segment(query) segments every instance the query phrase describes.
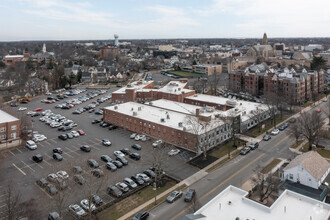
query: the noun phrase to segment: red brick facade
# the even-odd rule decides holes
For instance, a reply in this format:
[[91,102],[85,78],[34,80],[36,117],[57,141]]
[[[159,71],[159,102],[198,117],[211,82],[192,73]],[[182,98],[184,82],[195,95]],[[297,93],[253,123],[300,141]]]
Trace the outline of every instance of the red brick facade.
[[2,143],[7,141],[11,141],[19,138],[20,136],[20,121],[18,120],[16,121],[4,123],[0,123],[0,142],[2,142]]

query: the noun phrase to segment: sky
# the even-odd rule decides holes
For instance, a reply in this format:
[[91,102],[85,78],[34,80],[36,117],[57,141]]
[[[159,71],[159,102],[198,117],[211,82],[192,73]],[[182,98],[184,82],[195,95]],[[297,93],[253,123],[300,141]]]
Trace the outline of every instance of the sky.
[[113,34],[118,34],[120,39],[154,39],[177,38],[261,38],[265,31],[269,38],[276,37],[330,37],[330,0],[115,0],[0,0],[0,16],[1,22],[0,41],[41,40],[100,40],[113,39]]

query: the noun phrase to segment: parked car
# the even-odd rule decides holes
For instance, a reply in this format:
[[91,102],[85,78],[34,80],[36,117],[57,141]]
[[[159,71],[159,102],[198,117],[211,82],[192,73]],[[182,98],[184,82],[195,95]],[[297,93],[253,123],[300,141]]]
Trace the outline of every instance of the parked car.
[[128,185],[122,182],[119,182],[114,185],[124,193],[128,192],[129,190],[129,189]]
[[30,150],[34,150],[37,149],[37,146],[35,142],[31,140],[28,140],[26,143],[26,147],[30,149]]
[[143,148],[138,144],[133,144],[131,147],[136,150],[140,150]]
[[110,125],[108,129],[111,130],[117,129],[118,127],[119,126],[111,125]]
[[111,143],[109,139],[103,139],[102,142],[103,145],[106,146],[111,146]]
[[68,139],[73,139],[74,136],[70,133],[68,133],[66,134]]
[[62,140],[67,140],[68,138],[66,134],[62,134],[57,137]]
[[101,120],[98,120],[96,119],[92,121],[92,124],[96,124],[101,122]]
[[59,178],[64,179],[68,179],[69,177],[68,173],[65,171],[58,171],[56,174]]
[[139,185],[143,185],[144,184],[144,180],[141,178],[143,177],[133,176],[130,178],[137,183]]
[[53,153],[53,157],[55,160],[62,161],[63,159],[62,155],[58,153]]
[[132,179],[128,178],[124,178],[124,183],[130,187],[131,189],[135,189],[137,186],[137,185]]
[[61,220],[60,215],[56,212],[51,212],[48,214],[48,218],[46,219],[51,220]]
[[103,176],[104,176],[104,174],[102,170],[100,169],[95,169],[91,171],[92,175],[99,178]]
[[141,159],[141,155],[137,153],[132,153],[128,156],[131,158],[135,160],[140,160]]
[[105,162],[112,162],[112,158],[111,160],[110,156],[106,155],[101,155],[101,160],[103,160]]
[[63,150],[62,149],[58,147],[59,148],[54,148],[53,151],[53,153],[57,153],[62,154],[63,152]]
[[48,175],[47,178],[50,182],[55,182],[58,177],[56,174],[52,173]]
[[48,184],[46,187],[46,191],[51,195],[56,195],[58,192],[56,188],[53,184]]
[[135,215],[132,219],[133,220],[146,220],[148,217],[149,216],[149,212],[145,211],[141,211]]
[[119,160],[124,166],[128,165],[128,161],[123,157],[122,156],[118,156],[117,155],[116,160]]
[[314,110],[318,113],[321,113],[322,112],[321,109]]
[[259,144],[258,142],[252,142],[249,146],[250,149],[253,150],[257,148],[258,148]]
[[56,182],[57,187],[61,190],[63,190],[67,188],[68,187],[66,183],[63,179],[59,178],[57,178],[55,182]]
[[291,123],[295,123],[296,122],[296,118],[292,118],[288,121]]
[[182,197],[182,191],[176,191],[178,190],[174,191],[168,196],[166,200],[168,201],[166,202],[172,203],[176,200]]
[[84,145],[80,147],[81,150],[85,152],[90,152],[91,151],[91,147],[87,145]]
[[272,130],[271,134],[275,136],[275,135],[279,134],[279,130],[277,129],[273,129],[275,130]]
[[180,154],[180,150],[178,149],[173,149],[169,151],[168,154],[169,156],[173,156],[178,154],[179,152]]
[[74,178],[74,181],[80,185],[83,185],[85,182],[85,180],[83,176],[79,174],[75,175],[74,174],[73,180]]
[[123,192],[122,194],[122,191],[115,186],[109,186],[107,189],[108,194],[112,195],[113,196],[118,198],[122,196]]
[[184,200],[186,202],[191,202],[195,196],[196,193],[194,189],[189,189],[186,194]]
[[124,149],[119,150],[126,155],[129,155],[131,153],[129,149],[127,148],[122,148]]
[[125,155],[120,151],[114,151],[114,154],[117,158],[119,156],[124,157]]
[[139,177],[143,179],[143,181],[148,183],[152,181],[151,180],[146,174],[142,173],[138,173],[137,175],[136,173],[136,177]]
[[74,166],[72,169],[73,172],[79,174],[80,172],[81,174],[83,170],[82,169],[80,166]]
[[81,135],[76,131],[71,131],[71,134],[75,137],[79,137]]
[[96,206],[92,203],[88,203],[90,202],[86,199],[83,199],[80,204],[83,209],[89,212],[91,212],[95,210],[96,208]]
[[98,168],[99,166],[98,162],[97,161],[93,159],[89,159],[87,162],[90,167],[93,168]]
[[112,163],[118,168],[124,167],[123,166],[123,165],[120,161],[114,160]]
[[136,133],[132,133],[130,136],[131,139],[134,139],[137,134]]
[[83,130],[80,129],[76,131],[81,135],[85,135],[85,132]]
[[74,205],[70,205],[69,207],[69,211],[79,218],[80,218],[87,215],[87,214],[79,205],[75,204]]
[[249,147],[245,147],[241,150],[240,154],[243,155],[245,155],[250,152],[250,148]]
[[267,141],[271,139],[271,136],[267,135],[266,134],[263,138],[264,141]]
[[159,140],[155,141],[152,145],[154,146],[152,147],[156,147],[161,144],[162,144],[162,140]]
[[117,170],[117,166],[113,163],[111,162],[107,162],[106,165],[107,169],[111,169],[109,170],[113,171]]
[[92,202],[97,206],[101,206],[103,204],[103,200],[97,195],[93,195],[92,198]]
[[152,170],[148,169],[146,169],[143,173],[150,177],[151,178],[155,178],[156,176],[156,175]]
[[34,155],[32,158],[32,160],[38,163],[43,161],[43,156],[40,154],[36,154],[38,155]]
[[285,123],[281,126],[280,126],[279,130],[281,131],[285,130],[288,126],[288,123]]
[[37,185],[38,185],[43,188],[44,188],[49,184],[47,180],[44,178],[42,178],[36,181]]

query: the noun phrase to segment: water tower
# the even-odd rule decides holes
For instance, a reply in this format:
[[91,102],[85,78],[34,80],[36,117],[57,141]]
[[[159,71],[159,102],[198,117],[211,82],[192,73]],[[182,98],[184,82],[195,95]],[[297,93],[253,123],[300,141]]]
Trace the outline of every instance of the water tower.
[[119,40],[118,39],[119,37],[116,33],[114,36],[115,40],[114,38],[114,44],[117,48],[119,45]]

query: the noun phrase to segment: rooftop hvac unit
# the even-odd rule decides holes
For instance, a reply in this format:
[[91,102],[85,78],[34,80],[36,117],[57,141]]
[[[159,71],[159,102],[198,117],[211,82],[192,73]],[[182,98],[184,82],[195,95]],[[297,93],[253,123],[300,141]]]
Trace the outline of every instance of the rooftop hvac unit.
[[236,108],[235,111],[236,112],[239,110]]
[[194,97],[197,97],[197,94],[195,94]]
[[138,107],[138,111],[141,111],[141,107]]
[[132,106],[131,111],[134,111],[134,108]]
[[167,119],[170,119],[170,115],[168,113],[167,115]]
[[117,110],[118,108],[118,106],[114,106],[114,109]]
[[183,127],[183,131],[186,131],[186,127]]
[[165,122],[165,119],[163,118],[161,118],[161,122]]
[[137,112],[133,112],[133,116],[137,116]]
[[178,124],[179,127],[182,127],[183,125],[182,121],[181,123],[180,121]]

